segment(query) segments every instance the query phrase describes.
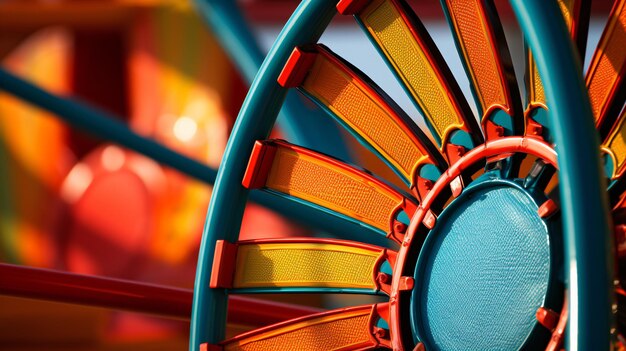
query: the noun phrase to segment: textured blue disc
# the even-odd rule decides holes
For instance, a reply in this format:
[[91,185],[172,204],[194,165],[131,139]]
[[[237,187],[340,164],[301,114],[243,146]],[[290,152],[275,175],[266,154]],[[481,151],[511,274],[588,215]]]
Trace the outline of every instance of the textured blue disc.
[[537,213],[538,206],[527,193],[517,187],[502,184],[469,188],[443,211],[428,237],[420,254],[415,274],[416,285],[411,300],[411,316],[413,330],[429,351],[434,350],[517,350],[523,345],[537,323],[535,313],[542,305],[548,289],[550,273],[550,245],[547,227]]

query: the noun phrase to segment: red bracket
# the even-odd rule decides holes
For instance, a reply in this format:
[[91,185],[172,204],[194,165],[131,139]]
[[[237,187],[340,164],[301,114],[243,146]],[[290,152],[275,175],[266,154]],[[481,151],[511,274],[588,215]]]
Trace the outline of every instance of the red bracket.
[[376,261],[374,265],[373,272],[373,277],[376,289],[384,292],[390,295],[391,291],[391,285],[392,277],[389,275],[380,271],[382,264],[387,260],[393,269],[396,263],[396,259],[397,253],[394,251],[388,249],[384,249],[379,256]]
[[558,322],[556,326],[552,332],[552,336],[545,350],[548,351],[557,351],[562,350],[565,334],[565,330],[567,323],[568,318],[568,314],[567,297],[563,301],[563,308],[559,317]]
[[392,276],[382,272],[378,272],[376,277],[375,282],[377,289],[382,291],[389,295],[391,292],[391,288]]
[[372,306],[372,311],[368,322],[371,338],[376,346],[381,345],[387,348],[392,349],[391,345],[390,334],[388,330],[380,328],[375,325],[379,318],[389,322],[389,303],[380,303]]
[[291,54],[286,63],[277,80],[282,87],[288,88],[299,87],[305,79],[309,72],[315,60],[317,53],[304,51],[303,49],[296,47]]
[[369,0],[340,0],[336,6],[338,12],[342,15],[353,15],[359,13],[369,2]]
[[411,179],[411,186],[410,190],[420,201],[424,198],[433,187],[433,181],[419,176],[421,168],[427,165],[437,166],[431,162],[427,162],[416,166],[412,172]]
[[445,146],[445,152],[449,162],[451,165],[457,162],[467,151],[467,150],[464,146],[447,143]]
[[536,313],[536,318],[540,324],[549,330],[552,331],[555,329],[559,320],[559,314],[550,309],[545,308],[540,306]]
[[416,185],[417,183],[416,190],[416,195],[417,195],[419,199],[423,199],[433,187],[433,183],[431,180],[424,178],[418,176],[417,178]]
[[238,248],[237,244],[233,244],[223,240],[216,241],[216,245],[212,267],[211,273],[210,284],[209,283],[210,288],[232,288],[236,264],[236,260]]
[[489,119],[484,120],[486,139],[487,141],[500,138],[504,136],[504,131],[505,133],[504,127],[498,125],[491,120]]
[[222,351],[224,350],[223,346],[219,345],[210,344],[206,343],[204,343],[199,346],[199,350],[202,351]]
[[276,152],[276,147],[268,142],[256,141],[253,148],[247,168],[242,181],[243,186],[249,189],[261,188],[265,186],[269,172],[273,164],[273,160]]
[[530,117],[527,118],[526,127],[526,136],[537,139],[543,141],[544,141],[543,132],[543,126],[539,123],[534,120]]

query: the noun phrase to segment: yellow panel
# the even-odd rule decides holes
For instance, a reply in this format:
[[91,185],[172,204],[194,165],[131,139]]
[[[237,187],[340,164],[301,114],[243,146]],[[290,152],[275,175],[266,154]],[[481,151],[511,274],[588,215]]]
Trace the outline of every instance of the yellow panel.
[[259,244],[243,244],[239,246],[233,288],[271,287],[324,287],[376,289],[373,278],[373,274],[380,252],[350,246],[322,243],[263,243]]
[[[540,104],[547,107],[544,88],[532,53],[529,50],[528,57],[528,65],[530,72],[528,72],[528,78],[530,82],[529,91],[529,103]],[[572,21],[572,12],[575,0],[557,0],[558,4],[567,26],[573,34]]]
[[422,153],[417,145],[418,141],[411,138],[398,122],[399,117],[395,116],[388,106],[383,107],[380,102],[366,90],[363,82],[357,80],[348,74],[322,54],[319,54],[307,78],[303,84],[304,89],[323,103],[339,117],[366,140],[390,162],[399,169],[407,180],[411,181],[413,167],[427,157]]
[[528,77],[530,82],[529,89],[529,101],[532,103],[547,106],[546,102],[544,89],[538,70],[531,52],[529,50],[528,55],[528,63],[530,70]]
[[603,144],[604,148],[609,150],[614,162],[614,169],[613,176],[614,178],[621,175],[624,164],[626,160],[626,108],[620,116],[614,128]]
[[273,328],[269,328],[260,332],[225,342],[224,351],[233,351],[237,350],[248,351],[265,351],[269,350],[276,351],[309,351],[351,349],[358,349],[369,346],[375,346],[369,334],[369,322],[371,306],[367,308],[360,308],[284,325]]
[[321,160],[310,155],[298,153],[289,149],[278,147],[276,153],[273,164],[266,182],[266,187],[287,194],[303,199],[346,215],[378,228],[386,232],[390,230],[390,219],[394,209],[403,202],[403,197],[396,193],[373,182],[357,173],[349,171],[327,161]]
[[619,79],[620,71],[623,71],[626,60],[626,50],[623,48],[626,43],[626,11],[624,11],[626,5],[626,1],[621,0],[614,10],[600,41],[590,65],[587,75],[587,84],[591,104],[595,119],[599,122],[606,108],[615,85],[616,80]]
[[444,140],[447,132],[451,129],[463,127],[463,123],[448,96],[448,92],[441,82],[426,54],[414,36],[408,24],[404,21],[395,5],[391,1],[386,0],[382,1],[376,1],[365,9],[361,14],[361,18],[368,30],[400,76],[402,80],[422,109],[426,117],[432,124],[440,139]]

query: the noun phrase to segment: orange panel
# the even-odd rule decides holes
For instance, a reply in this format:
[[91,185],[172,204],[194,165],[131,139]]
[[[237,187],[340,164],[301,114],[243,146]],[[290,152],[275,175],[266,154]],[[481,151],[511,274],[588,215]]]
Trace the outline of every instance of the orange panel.
[[366,82],[358,73],[353,71],[336,56],[322,47],[317,47],[318,53],[307,77],[302,84],[302,89],[329,109],[339,118],[364,139],[397,169],[410,184],[415,185],[415,180],[417,168],[425,163],[438,163],[440,167],[445,167],[445,163],[437,151],[423,134],[418,138],[415,133],[417,129],[407,117],[403,118],[387,103],[386,99],[377,93],[376,88]]
[[608,136],[601,146],[603,150],[609,154],[613,161],[614,169],[612,176],[613,179],[620,177],[624,172],[624,167],[626,164],[626,109],[624,109],[614,125]]
[[[529,110],[536,107],[548,108],[547,107],[544,88],[532,53],[528,49],[527,56],[527,87]],[[580,17],[585,14],[581,13],[583,7],[582,3],[589,0],[557,0],[558,4],[567,26],[573,39],[576,41],[578,40],[580,25]]]
[[482,134],[478,129],[471,111],[436,46],[423,26],[404,2],[396,0],[380,0],[373,2],[362,10],[358,15],[364,26],[420,108],[435,132],[438,139],[445,145],[454,130],[459,129],[467,131],[474,139],[476,143],[482,142]]
[[[275,191],[302,199],[356,219],[387,232],[391,232],[391,221],[397,211],[402,207],[410,217],[415,209],[415,205],[394,189],[367,173],[324,155],[280,141],[266,141],[256,146],[245,177],[244,185],[251,187],[265,187]],[[272,166],[267,168],[268,163]]]
[[[483,121],[495,108],[501,108],[512,116],[518,114],[512,108],[521,109],[510,56],[501,26],[491,2],[487,2],[483,0],[446,0],[448,14],[452,24],[476,93],[481,108]],[[514,100],[511,96],[511,92],[515,94]]]
[[293,320],[249,332],[222,343],[225,351],[232,351],[236,350],[249,351],[273,350],[278,351],[282,350],[289,351],[297,350],[301,351],[334,350],[352,350],[374,348],[377,344],[370,334],[369,326],[370,316],[372,309],[371,305],[336,310],[331,312]]
[[[447,0],[446,4],[467,65],[470,71],[472,81],[477,91],[478,98],[484,114],[494,107],[499,107],[511,114],[511,99],[503,70],[503,66],[497,50],[498,46],[496,40],[494,30],[491,23],[498,20],[496,16],[489,17],[485,11],[485,2],[481,0]],[[510,61],[507,49],[506,57]]]
[[386,231],[389,229],[390,218],[395,207],[402,203],[402,197],[398,194],[387,189],[369,183],[367,178],[360,175],[356,172],[345,172],[345,170],[319,159],[301,154],[293,150],[280,148],[277,152],[273,168],[270,172],[266,185],[269,188],[322,205]]
[[609,21],[604,31],[592,60],[587,74],[586,81],[593,112],[598,126],[603,129],[603,124],[610,123],[613,121],[623,106],[623,101],[616,101],[617,93],[623,83],[626,70],[626,50],[623,48],[626,43],[626,21],[625,0],[621,0],[616,3],[612,10]]

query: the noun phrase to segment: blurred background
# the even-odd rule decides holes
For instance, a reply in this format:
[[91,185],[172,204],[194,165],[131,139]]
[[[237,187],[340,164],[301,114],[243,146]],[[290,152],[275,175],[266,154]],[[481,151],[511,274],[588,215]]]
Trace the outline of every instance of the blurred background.
[[[135,153],[71,128],[60,120],[9,95],[0,92],[0,262],[153,283],[192,289],[200,237],[212,188]],[[78,99],[118,117],[137,132],[213,168],[217,168],[233,124],[247,90],[248,80],[189,0],[0,0],[0,60],[3,68],[55,94]],[[0,350],[186,350],[188,322],[161,319],[132,313],[0,296]],[[352,19],[338,17],[320,41],[364,71],[422,126],[421,117]],[[238,4],[261,50],[267,51],[298,2],[286,0],[243,0]],[[470,89],[438,2],[431,0],[411,3],[435,39],[468,98]],[[310,235],[315,233],[253,203],[247,207],[241,234],[241,239]],[[505,2],[498,2],[519,81],[523,81],[523,48],[521,35]],[[343,133],[352,161],[396,183],[392,173]],[[603,28],[611,2],[594,1],[587,57],[589,58]],[[332,297],[294,296],[289,301],[324,307],[357,303],[352,295],[348,302]],[[230,325],[230,334],[247,329],[244,325]],[[286,137],[279,127],[274,136]],[[272,297],[285,302],[286,296]]]

